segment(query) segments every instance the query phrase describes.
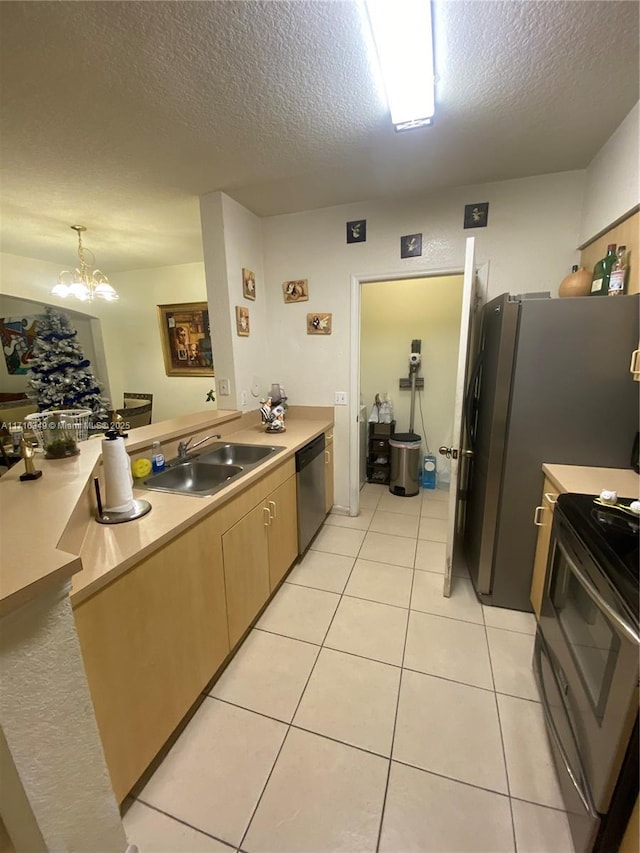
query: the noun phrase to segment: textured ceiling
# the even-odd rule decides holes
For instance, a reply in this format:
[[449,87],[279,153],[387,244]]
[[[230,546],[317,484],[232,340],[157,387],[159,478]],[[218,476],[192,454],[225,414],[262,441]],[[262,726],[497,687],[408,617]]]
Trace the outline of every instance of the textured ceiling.
[[394,134],[379,86],[361,6],[356,1],[170,2],[13,2],[2,0],[0,7],[0,99],[2,191],[1,250],[67,264],[76,241],[68,226],[76,222],[87,226],[86,243],[107,272],[201,260],[198,195],[221,189],[261,216],[382,197],[421,193],[443,187],[584,168],[638,100],[638,6],[637,2],[434,0],[437,89],[435,126],[403,134]]

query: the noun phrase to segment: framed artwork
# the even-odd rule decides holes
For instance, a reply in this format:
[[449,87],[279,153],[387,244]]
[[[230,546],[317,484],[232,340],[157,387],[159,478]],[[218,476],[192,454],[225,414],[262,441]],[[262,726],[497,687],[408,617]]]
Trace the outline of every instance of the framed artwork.
[[332,330],[332,313],[313,313],[311,314],[307,314],[307,335],[330,335]]
[[346,244],[362,242],[366,242],[366,220],[358,220],[354,221],[346,222]]
[[166,374],[170,376],[214,376],[214,370],[208,307],[207,302],[164,305],[157,306],[161,340]]
[[249,308],[241,306],[236,306],[235,310],[236,314],[236,320],[237,334],[240,336],[249,336],[250,332],[249,317]]
[[406,235],[401,237],[401,258],[417,257],[422,255],[422,233],[418,234]]
[[242,269],[243,291],[243,296],[248,299],[255,301],[256,297],[256,291],[255,274],[249,270],[244,268]]
[[308,288],[308,280],[292,280],[283,283],[283,294],[285,303],[291,303],[303,301],[308,301],[309,297]]
[[487,227],[488,217],[489,203],[483,203],[465,205],[464,212],[464,229],[472,228]]
[[33,355],[32,350],[36,338],[38,321],[45,315],[27,315],[20,316],[0,318],[0,337],[8,374],[12,375],[27,374],[30,370]]

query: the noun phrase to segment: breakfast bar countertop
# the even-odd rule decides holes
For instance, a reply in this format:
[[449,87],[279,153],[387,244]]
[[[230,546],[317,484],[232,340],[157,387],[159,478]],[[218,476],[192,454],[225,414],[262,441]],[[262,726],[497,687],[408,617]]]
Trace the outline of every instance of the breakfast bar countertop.
[[191,435],[197,440],[212,432],[220,433],[222,441],[279,446],[285,449],[251,470],[244,476],[209,498],[173,494],[134,488],[134,497],[150,500],[152,511],[138,520],[116,525],[96,524],[92,478],[102,476],[101,441],[96,439],[83,442],[79,456],[64,460],[46,460],[40,455],[36,456],[36,467],[44,472],[39,480],[23,483],[18,478],[24,467],[19,463],[0,478],[2,533],[0,541],[0,613],[7,612],[34,597],[48,586],[73,577],[71,597],[74,605],[88,597],[130,567],[289,458],[307,442],[333,426],[333,407],[289,407],[285,433],[266,434],[258,414],[224,410],[185,416],[132,430],[125,444],[130,457],[148,456],[152,441],[161,439],[168,459],[177,448],[177,440]]

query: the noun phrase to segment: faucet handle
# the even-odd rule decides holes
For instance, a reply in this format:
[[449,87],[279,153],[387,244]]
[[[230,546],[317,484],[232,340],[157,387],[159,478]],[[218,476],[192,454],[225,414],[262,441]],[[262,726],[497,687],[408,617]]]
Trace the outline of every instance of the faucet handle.
[[184,441],[180,441],[178,445],[178,453],[179,457],[185,456],[192,438],[192,437]]

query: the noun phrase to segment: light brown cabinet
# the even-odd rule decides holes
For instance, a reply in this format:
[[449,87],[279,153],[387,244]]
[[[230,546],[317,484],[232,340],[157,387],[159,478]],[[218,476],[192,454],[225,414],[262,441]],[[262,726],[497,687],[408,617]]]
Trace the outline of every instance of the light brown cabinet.
[[245,489],[75,608],[74,612],[89,685],[114,792],[120,803],[128,794],[254,620],[298,555],[295,462],[291,458]]
[[121,802],[180,722],[230,651],[220,535],[212,517],[196,524],[75,608],[74,613],[95,713],[116,798]]
[[[268,494],[222,536],[222,542],[230,643],[233,650],[257,615],[268,598],[297,556],[296,480],[294,475]],[[266,477],[265,487],[272,483]]]
[[325,435],[325,512],[329,513],[333,507],[334,499],[334,454],[333,433],[329,433]]
[[270,591],[274,590],[296,558],[298,553],[296,486],[296,477],[292,476],[267,497],[267,502],[270,518],[268,533],[269,567]]
[[270,595],[268,540],[269,510],[264,505],[258,505],[222,535],[222,542],[230,643],[233,649]]
[[557,491],[549,479],[545,477],[541,502],[535,509],[533,522],[538,528],[538,534],[534,561],[530,599],[537,617],[540,617],[541,607],[545,584],[554,508],[558,495]]

